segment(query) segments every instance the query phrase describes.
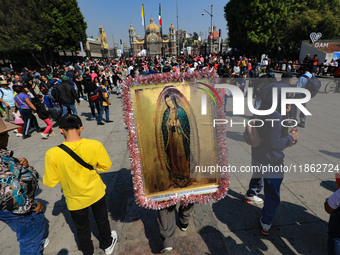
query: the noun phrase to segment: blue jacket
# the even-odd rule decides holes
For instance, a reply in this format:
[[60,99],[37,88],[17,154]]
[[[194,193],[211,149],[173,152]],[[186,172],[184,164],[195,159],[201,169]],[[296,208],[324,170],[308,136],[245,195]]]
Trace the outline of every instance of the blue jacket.
[[[257,119],[263,120],[264,124],[261,128],[257,128],[259,135],[262,140],[260,146],[252,149],[252,157],[257,161],[263,164],[278,165],[283,164],[283,160],[285,156],[283,150],[287,147],[291,145],[294,140],[291,134],[285,137],[281,137],[281,128],[282,130],[281,122],[283,118],[281,114],[281,87],[290,87],[290,85],[286,83],[272,83],[262,89],[261,94],[261,104],[260,109],[262,110],[271,108],[272,102],[272,88],[275,87],[279,89],[277,94],[278,100],[278,105],[276,111],[269,115],[265,116],[258,116]],[[276,119],[276,121],[264,121],[267,119]]]
[[[291,134],[285,137],[281,137],[281,122],[283,119],[279,112],[275,111],[275,112],[267,116],[258,117],[258,119],[262,119],[264,122],[264,126],[260,128],[257,128],[259,135],[262,140],[260,146],[256,147],[257,148],[252,148],[252,157],[257,161],[263,164],[277,165],[281,165],[285,156],[283,150],[287,147],[291,145],[294,140]],[[280,121],[273,121],[273,128],[272,125],[272,121],[265,121],[265,119],[277,119]]]

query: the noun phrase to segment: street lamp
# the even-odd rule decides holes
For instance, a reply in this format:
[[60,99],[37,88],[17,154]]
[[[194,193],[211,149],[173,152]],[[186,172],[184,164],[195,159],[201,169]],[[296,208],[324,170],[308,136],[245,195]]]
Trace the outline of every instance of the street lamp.
[[[203,9],[202,14],[203,17],[204,15],[204,11],[210,15],[211,17],[211,35],[212,37],[213,31],[213,26],[212,28],[213,20],[213,5],[209,5],[210,8],[211,6],[211,12],[210,14],[207,10]],[[211,37],[210,41],[210,51],[212,54],[212,43],[213,39]]]

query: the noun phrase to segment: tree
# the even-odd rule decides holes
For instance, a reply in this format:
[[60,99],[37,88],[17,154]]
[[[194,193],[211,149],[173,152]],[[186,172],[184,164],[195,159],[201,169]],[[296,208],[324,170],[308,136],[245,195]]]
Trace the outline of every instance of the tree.
[[294,49],[300,47],[301,41],[305,40],[309,40],[309,36],[311,32],[321,32],[323,38],[332,39],[340,39],[340,18],[338,14],[340,10],[340,4],[338,0],[338,5],[332,5],[332,9],[329,5],[333,3],[326,3],[325,5],[318,7],[318,10],[309,10],[305,11],[298,15],[293,19],[288,20],[287,25],[287,35],[285,39],[285,44]]
[[36,54],[42,55],[45,63],[52,63],[53,53],[60,49],[75,50],[79,49],[79,36],[80,34],[85,43],[86,35],[85,33],[87,25],[79,8],[76,0],[0,0],[0,52],[13,56],[18,55],[22,57],[23,55],[32,57],[37,62],[42,65],[36,58]]
[[277,53],[278,47],[285,49],[290,49],[299,47],[302,40],[308,39],[311,32],[316,31],[322,32],[324,38],[332,39],[339,38],[339,20],[340,0],[312,0],[308,1],[304,0],[299,1],[293,0],[280,1],[278,0],[230,0],[224,9],[227,22],[231,47],[235,47],[246,53],[252,53],[256,54],[265,53]]
[[198,36],[197,32],[194,32],[193,34],[193,38],[192,36],[193,40],[198,40],[199,36]]

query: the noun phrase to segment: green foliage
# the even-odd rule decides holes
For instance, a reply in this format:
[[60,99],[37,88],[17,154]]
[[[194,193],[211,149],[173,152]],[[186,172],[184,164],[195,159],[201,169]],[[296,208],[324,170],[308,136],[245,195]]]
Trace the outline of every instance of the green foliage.
[[74,50],[79,49],[79,33],[83,41],[87,38],[85,33],[87,25],[79,8],[76,0],[0,0],[0,52],[11,53],[25,52],[32,53],[54,51],[62,49],[67,49]]
[[331,39],[340,38],[340,28],[339,24],[340,18],[338,14],[340,9],[340,0],[303,0],[299,1],[295,0],[287,0],[283,1],[275,0],[230,0],[228,4],[224,7],[225,16],[228,26],[230,45],[247,53],[259,54],[264,53],[277,52],[278,47],[285,49],[295,49],[299,47],[302,40],[308,40],[310,32],[321,32],[324,38]]

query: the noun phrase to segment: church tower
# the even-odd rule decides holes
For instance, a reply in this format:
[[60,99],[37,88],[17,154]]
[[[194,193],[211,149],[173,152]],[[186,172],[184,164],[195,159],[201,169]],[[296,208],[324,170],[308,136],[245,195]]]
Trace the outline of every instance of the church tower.
[[130,24],[129,33],[129,37],[131,48],[132,46],[132,45],[136,43],[136,37],[135,30],[132,26],[132,24]]
[[169,29],[169,38],[170,36],[169,43],[169,54],[172,55],[176,55],[176,33],[175,28],[173,24],[173,22],[171,22],[171,25]]
[[173,24],[173,22],[171,22],[171,25],[169,29],[170,42],[176,42],[176,37],[175,28]]

